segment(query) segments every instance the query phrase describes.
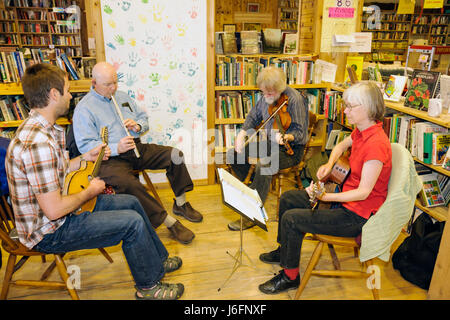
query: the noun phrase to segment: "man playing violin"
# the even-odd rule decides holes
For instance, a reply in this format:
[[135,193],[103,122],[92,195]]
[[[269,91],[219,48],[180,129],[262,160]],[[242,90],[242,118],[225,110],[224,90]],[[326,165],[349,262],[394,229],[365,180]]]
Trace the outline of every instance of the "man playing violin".
[[[58,118],[67,114],[71,97],[67,73],[52,64],[36,64],[27,68],[22,79],[22,85],[25,97],[31,108],[30,115],[17,130],[15,136],[10,142],[5,162],[11,201],[14,212],[19,241],[28,248],[47,253],[59,253],[84,249],[99,248],[117,245],[122,242],[122,247],[137,288],[136,299],[178,299],[184,290],[183,284],[172,284],[160,282],[165,274],[181,267],[182,262],[179,257],[168,257],[168,252],[158,237],[137,198],[131,195],[116,195],[102,194],[106,183],[98,177],[92,179],[86,188],[77,193],[66,195],[62,193],[67,173],[79,169],[82,158],[93,162],[105,145],[100,143],[76,158],[69,160],[68,153],[65,149],[65,136],[64,129],[55,123]],[[85,202],[97,196],[96,207],[92,212],[78,210]],[[106,145],[105,161],[110,156],[111,150]]]
[[[135,102],[125,93],[118,90],[118,80],[116,71],[110,63],[100,62],[94,66],[92,74],[92,88],[76,106],[73,117],[73,126],[76,145],[80,152],[84,152],[100,142],[97,128],[107,126],[109,135],[109,145],[111,149],[111,158],[101,164],[99,175],[108,184],[112,186],[117,193],[125,193],[134,195],[138,198],[145,210],[154,228],[164,223],[176,240],[184,244],[190,243],[195,236],[193,232],[181,224],[179,220],[168,214],[166,210],[156,199],[151,196],[133,173],[133,170],[152,169],[166,169],[166,174],[175,196],[173,207],[173,212],[192,222],[199,222],[203,219],[202,215],[187,202],[185,193],[193,189],[193,184],[183,158],[182,151],[171,147],[154,144],[141,143],[139,136],[148,130],[149,126],[147,114],[137,106]],[[115,100],[124,120],[123,124],[114,104]],[[135,148],[139,151],[140,158],[135,153]],[[124,126],[129,130],[129,134],[124,130]]]
[[314,197],[313,184],[304,190],[291,190],[286,192],[281,196],[279,208],[279,223],[277,241],[280,245],[276,250],[260,255],[260,261],[271,264],[280,264],[283,269],[276,276],[259,286],[260,291],[269,294],[275,294],[298,287],[300,282],[299,269],[299,262],[303,238],[306,233],[323,234],[342,237],[356,237],[361,234],[362,228],[371,215],[375,214],[386,199],[389,179],[392,167],[392,156],[391,145],[382,127],[382,122],[385,110],[383,96],[377,85],[368,81],[355,84],[344,91],[343,96],[345,107],[344,112],[349,122],[355,125],[354,132],[334,147],[327,163],[321,166],[316,174],[318,179],[322,180],[330,174],[334,165],[343,154],[351,148],[351,154],[349,159],[350,173],[342,187],[342,192],[330,193],[322,193],[319,197],[320,201],[336,203],[330,208],[312,210],[310,199]]
[[[257,84],[263,95],[249,112],[243,125],[235,140],[235,149],[227,152],[227,161],[240,180],[244,180],[248,173],[251,166],[248,158],[258,158],[250,188],[257,190],[263,204],[267,197],[273,175],[280,170],[294,166],[300,162],[307,139],[308,131],[308,109],[303,97],[298,91],[286,85],[286,76],[283,70],[272,65],[263,69],[258,73]],[[265,121],[264,129],[267,139],[259,142],[251,141],[246,145],[246,138],[253,133],[259,125]],[[286,100],[286,104],[278,112],[280,123],[275,115],[268,121],[271,116],[270,111],[274,112],[281,97]],[[235,231],[240,230],[240,219],[229,224],[229,229]],[[255,226],[251,220],[243,219],[243,230]],[[294,153],[288,154],[286,146],[288,144]],[[290,122],[289,127],[283,128],[283,122]]]

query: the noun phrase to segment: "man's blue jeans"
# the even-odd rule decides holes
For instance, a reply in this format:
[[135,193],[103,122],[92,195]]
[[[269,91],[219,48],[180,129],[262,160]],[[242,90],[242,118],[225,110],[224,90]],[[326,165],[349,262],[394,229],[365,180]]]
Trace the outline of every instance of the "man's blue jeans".
[[169,254],[151,225],[145,212],[137,198],[131,195],[122,194],[110,195],[103,194],[98,196],[94,212],[84,212],[78,215],[68,215],[64,224],[53,233],[47,235],[33,248],[41,252],[48,253],[61,253],[85,249],[101,248],[116,245],[122,241],[122,249],[124,253],[137,288],[148,288],[159,282],[164,275],[163,263],[167,258]]

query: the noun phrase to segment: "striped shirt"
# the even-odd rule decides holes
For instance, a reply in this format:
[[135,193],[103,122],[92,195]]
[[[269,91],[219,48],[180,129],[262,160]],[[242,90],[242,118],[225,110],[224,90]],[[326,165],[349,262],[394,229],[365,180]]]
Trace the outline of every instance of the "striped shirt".
[[36,111],[32,110],[29,116],[18,129],[8,148],[5,162],[11,200],[15,216],[16,226],[20,242],[30,249],[40,242],[46,234],[55,232],[65,221],[65,217],[52,221],[47,218],[37,202],[36,195],[63,189],[65,175],[68,169],[69,163],[68,153],[65,149],[65,136],[64,129],[58,125],[52,125]]

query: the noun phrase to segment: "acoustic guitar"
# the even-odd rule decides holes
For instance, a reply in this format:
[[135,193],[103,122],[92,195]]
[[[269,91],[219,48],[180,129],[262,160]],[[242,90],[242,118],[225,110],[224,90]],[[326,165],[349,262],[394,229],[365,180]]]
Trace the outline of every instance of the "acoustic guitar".
[[314,184],[312,188],[312,195],[310,196],[310,200],[311,206],[314,211],[322,195],[327,192],[328,193],[332,192],[336,189],[336,185],[342,185],[350,173],[349,154],[346,152],[337,160],[332,169],[329,175],[323,178]]
[[[87,188],[91,180],[98,176],[99,169],[104,155],[106,146],[103,146],[100,151],[95,163],[82,160],[79,169],[68,174],[65,179],[63,195],[69,195],[77,193]],[[96,196],[83,204],[76,214],[86,211],[92,212],[95,207],[97,198]],[[108,144],[108,130],[106,126],[101,129],[101,138],[103,143]]]

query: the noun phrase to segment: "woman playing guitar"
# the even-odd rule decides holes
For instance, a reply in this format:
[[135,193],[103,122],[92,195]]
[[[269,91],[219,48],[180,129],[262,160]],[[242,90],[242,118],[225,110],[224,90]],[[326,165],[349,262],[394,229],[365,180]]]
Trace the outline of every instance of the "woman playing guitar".
[[319,200],[337,203],[337,207],[326,209],[319,209],[312,210],[310,200],[313,195],[313,185],[303,190],[292,190],[284,193],[280,199],[279,214],[279,225],[277,241],[280,245],[277,250],[259,255],[262,261],[268,263],[279,263],[283,268],[278,275],[258,287],[264,293],[278,293],[299,286],[299,263],[301,246],[305,233],[314,233],[345,237],[355,237],[360,234],[363,226],[369,217],[376,212],[386,199],[388,185],[392,164],[391,146],[388,138],[382,128],[382,121],[384,113],[384,102],[381,91],[375,84],[368,82],[361,82],[353,85],[344,92],[345,114],[349,122],[355,126],[353,132],[333,149],[328,162],[318,169],[317,178],[322,179],[331,173],[333,166],[343,153],[351,148],[351,154],[349,158],[350,168],[350,173],[343,185],[341,192],[333,193],[322,193]]

